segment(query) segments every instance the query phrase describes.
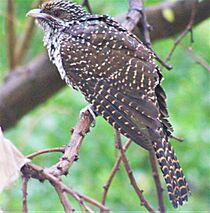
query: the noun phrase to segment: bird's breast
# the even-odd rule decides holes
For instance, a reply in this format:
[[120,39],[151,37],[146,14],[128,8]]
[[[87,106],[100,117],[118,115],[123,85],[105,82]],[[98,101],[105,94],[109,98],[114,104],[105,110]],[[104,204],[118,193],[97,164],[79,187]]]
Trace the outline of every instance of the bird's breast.
[[52,37],[49,36],[51,35],[46,35],[44,41],[44,43],[47,48],[50,61],[56,66],[62,80],[66,80],[65,81],[68,86],[72,86],[75,89],[77,89],[75,85],[74,86],[72,81],[67,74],[67,73],[64,66],[62,57],[61,53],[61,49],[60,40],[61,39],[59,35]]

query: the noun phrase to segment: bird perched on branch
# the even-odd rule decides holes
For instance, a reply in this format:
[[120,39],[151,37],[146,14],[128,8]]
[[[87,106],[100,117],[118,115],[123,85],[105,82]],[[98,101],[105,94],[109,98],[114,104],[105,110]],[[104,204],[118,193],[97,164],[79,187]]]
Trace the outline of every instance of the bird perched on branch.
[[175,154],[170,143],[168,142],[173,130],[168,120],[168,113],[166,107],[166,96],[160,84],[162,76],[157,66],[154,61],[154,55],[149,49],[145,47],[137,37],[123,27],[109,16],[99,15],[92,15],[84,10],[81,6],[66,0],[55,0],[44,3],[40,9],[33,9],[26,15],[36,18],[44,31],[44,44],[47,48],[50,59],[57,67],[61,77],[69,85],[82,92],[86,99],[91,105],[90,111],[94,110],[97,113],[101,115],[118,131],[144,148],[149,151],[154,151],[159,162],[167,187],[170,200],[175,208],[187,201],[188,199],[189,188]]

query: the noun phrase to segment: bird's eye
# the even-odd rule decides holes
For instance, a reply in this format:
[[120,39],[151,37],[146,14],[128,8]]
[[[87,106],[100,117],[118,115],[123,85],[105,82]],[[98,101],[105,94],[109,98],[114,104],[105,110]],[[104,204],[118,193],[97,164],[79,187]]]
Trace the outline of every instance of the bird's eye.
[[59,17],[60,16],[62,11],[59,9],[58,9],[53,12],[53,13],[55,17]]

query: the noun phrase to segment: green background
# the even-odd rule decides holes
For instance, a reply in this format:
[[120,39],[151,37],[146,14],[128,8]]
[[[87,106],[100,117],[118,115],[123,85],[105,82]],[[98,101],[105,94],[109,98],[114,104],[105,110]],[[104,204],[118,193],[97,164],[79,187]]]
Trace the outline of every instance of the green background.
[[[190,185],[192,193],[187,204],[175,211],[168,200],[167,194],[164,196],[168,211],[182,212],[186,211],[203,212],[209,210],[209,140],[209,73],[192,59],[184,49],[178,47],[175,52],[170,63],[175,68],[171,71],[162,70],[165,80],[163,84],[168,97],[168,105],[170,116],[170,120],[175,130],[175,135],[185,139],[184,144],[171,140]],[[82,96],[71,88],[67,87],[45,103],[35,109],[23,118],[17,126],[4,133],[26,155],[41,149],[60,146],[67,144],[70,136],[69,131],[76,124],[80,110],[87,105]],[[100,200],[102,196],[103,186],[108,178],[117,155],[114,145],[114,131],[102,118],[98,117],[96,125],[86,137],[81,149],[79,161],[72,166],[69,175],[63,180],[76,191]],[[139,200],[133,190],[122,165],[114,179],[108,195],[107,204],[113,211],[146,211],[139,204]],[[155,188],[152,177],[147,152],[135,144],[132,144],[128,151],[128,157],[137,181],[144,194],[154,207],[157,207]],[[29,211],[61,211],[62,207],[55,192],[48,182],[43,183],[30,179],[28,191]],[[192,46],[194,52],[208,61],[210,44],[209,39],[209,21],[205,21],[194,29],[194,42]],[[0,206],[3,210],[16,211],[21,210],[21,179],[10,188],[0,195]],[[2,0],[0,4],[0,39],[1,43],[0,54],[0,82],[2,82],[7,73],[8,68],[7,63],[5,22],[6,0]],[[115,16],[127,10],[127,0],[97,0],[91,2],[96,13],[107,14]],[[24,14],[31,8],[32,0],[16,0],[16,20],[15,20],[17,35],[21,35],[24,30],[27,19]],[[31,46],[25,59],[25,63],[43,51],[42,39],[43,35],[41,29],[36,29]],[[152,44],[159,56],[165,58],[173,45],[174,39],[167,39]],[[43,166],[49,166],[55,163],[60,155],[56,154],[47,154],[37,158],[33,162]],[[73,198],[68,197],[76,210],[81,210]],[[182,41],[186,45],[190,45],[190,39],[189,35]],[[147,6],[159,1],[145,1]]]

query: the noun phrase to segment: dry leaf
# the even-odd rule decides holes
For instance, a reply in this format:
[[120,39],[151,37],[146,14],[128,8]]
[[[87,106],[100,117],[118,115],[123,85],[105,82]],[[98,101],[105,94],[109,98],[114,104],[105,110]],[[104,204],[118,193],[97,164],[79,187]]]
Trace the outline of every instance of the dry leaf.
[[14,144],[4,137],[3,133],[0,126],[0,191],[1,193],[4,189],[6,187],[10,186],[14,181],[18,179],[20,172],[20,170],[24,164],[25,164],[31,161],[25,157],[14,145]]

